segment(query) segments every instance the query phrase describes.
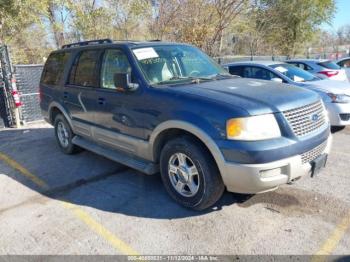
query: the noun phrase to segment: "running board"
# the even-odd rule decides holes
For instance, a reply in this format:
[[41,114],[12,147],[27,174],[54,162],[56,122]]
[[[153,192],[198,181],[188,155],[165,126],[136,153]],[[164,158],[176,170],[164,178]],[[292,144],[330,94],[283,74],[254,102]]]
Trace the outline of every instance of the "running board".
[[149,161],[138,158],[132,157],[126,154],[119,151],[107,148],[94,143],[79,136],[75,136],[72,140],[72,143],[78,146],[114,161],[122,164],[146,174],[151,175],[155,174],[159,172],[159,166]]

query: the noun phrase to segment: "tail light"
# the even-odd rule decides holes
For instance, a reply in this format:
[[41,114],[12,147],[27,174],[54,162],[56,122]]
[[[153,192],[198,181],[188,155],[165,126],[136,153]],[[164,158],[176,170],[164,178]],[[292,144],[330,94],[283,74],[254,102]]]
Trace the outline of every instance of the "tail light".
[[322,74],[328,77],[332,77],[338,75],[339,73],[339,71],[321,71],[317,73]]

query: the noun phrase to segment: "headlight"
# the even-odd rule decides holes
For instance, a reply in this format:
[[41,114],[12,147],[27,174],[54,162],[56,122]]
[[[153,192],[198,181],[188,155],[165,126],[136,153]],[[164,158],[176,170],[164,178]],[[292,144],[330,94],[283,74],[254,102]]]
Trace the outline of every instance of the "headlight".
[[262,115],[240,118],[236,118],[230,119],[226,122],[226,133],[228,139],[237,140],[244,140],[249,141],[270,139],[273,138],[280,137],[281,135],[280,129],[276,120],[273,114],[268,114]]
[[338,94],[328,93],[327,94],[331,99],[333,103],[350,103],[350,96],[342,94]]

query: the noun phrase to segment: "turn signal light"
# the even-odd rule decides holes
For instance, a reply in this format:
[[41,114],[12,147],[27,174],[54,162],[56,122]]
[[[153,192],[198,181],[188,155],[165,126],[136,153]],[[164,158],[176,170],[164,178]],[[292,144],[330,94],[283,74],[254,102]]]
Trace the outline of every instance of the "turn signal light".
[[227,132],[227,136],[230,137],[236,137],[240,135],[242,131],[242,124],[240,119],[238,118],[236,119],[232,119],[228,120],[226,125],[228,126],[226,128]]

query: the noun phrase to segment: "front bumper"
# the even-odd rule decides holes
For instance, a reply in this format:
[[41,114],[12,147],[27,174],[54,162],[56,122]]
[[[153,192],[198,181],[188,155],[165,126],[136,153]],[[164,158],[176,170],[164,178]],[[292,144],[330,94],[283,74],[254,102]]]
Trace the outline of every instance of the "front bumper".
[[[223,180],[226,186],[228,191],[239,193],[261,193],[275,189],[279,186],[290,182],[303,176],[311,175],[311,164],[307,163],[303,164],[301,155],[297,155],[276,161],[260,164],[238,164],[226,162],[220,168]],[[325,148],[322,153],[328,154],[330,150],[333,137],[329,136]],[[266,177],[267,171],[272,170],[270,174],[271,176]]]
[[325,103],[325,105],[329,115],[330,123],[333,126],[343,126],[350,125],[350,119],[346,119],[348,118],[343,116],[349,114],[350,114],[350,103]]

